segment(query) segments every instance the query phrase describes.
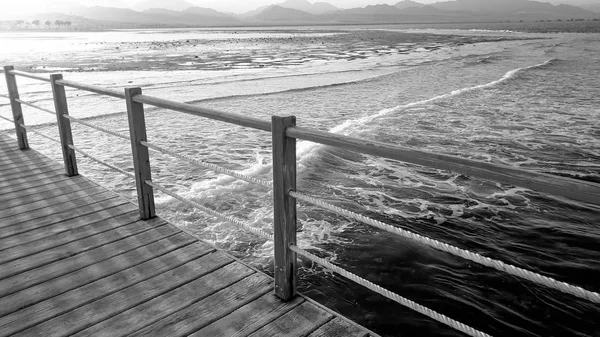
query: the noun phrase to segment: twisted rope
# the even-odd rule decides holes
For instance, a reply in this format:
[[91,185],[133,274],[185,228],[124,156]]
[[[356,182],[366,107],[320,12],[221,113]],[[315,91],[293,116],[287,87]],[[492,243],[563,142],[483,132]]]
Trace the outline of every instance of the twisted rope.
[[442,323],[471,336],[476,337],[491,337],[491,336],[437,312],[399,295],[341,268],[322,258],[320,258],[300,248],[292,245],[288,248],[299,255],[304,257],[351,280],[356,283],[365,287],[377,293],[402,305]]
[[41,107],[32,103],[19,99],[16,99],[14,100],[20,103],[31,107],[44,112],[51,114],[55,116],[56,114],[54,111],[47,109]]
[[126,171],[114,165],[108,163],[89,154],[84,151],[79,149],[74,146],[69,144],[68,147],[84,156],[93,160],[100,164],[119,172],[131,178],[135,179],[135,175],[132,173]]
[[273,235],[270,234],[260,229],[251,226],[233,217],[222,214],[214,210],[190,200],[180,196],[157,184],[149,180],[146,180],[145,183],[150,186],[178,200],[191,206],[201,210],[222,220],[233,224],[257,235],[267,240],[274,241]]
[[80,119],[73,117],[69,115],[63,114],[63,117],[72,121],[89,127],[106,133],[114,136],[120,138],[127,140],[131,139],[127,136],[110,130],[84,121]]
[[290,196],[309,203],[314,204],[329,210],[372,226],[418,242],[441,251],[446,252],[465,259],[509,274],[539,284],[600,304],[600,294],[563,282],[554,279],[522,268],[483,256],[477,253],[472,252],[417,234],[384,223],[345,209],[330,204],[323,201],[294,191],[289,191]]
[[31,128],[23,124],[18,124],[29,132],[37,135],[41,137],[49,140],[60,144],[61,142],[61,141],[46,135]]
[[145,141],[141,141],[141,144],[147,147],[156,151],[164,153],[202,167],[225,174],[244,181],[262,186],[268,188],[272,188],[272,182],[248,176],[241,173],[218,166],[214,164],[209,163],[195,159],[189,156],[183,155],[159,146],[151,144]]

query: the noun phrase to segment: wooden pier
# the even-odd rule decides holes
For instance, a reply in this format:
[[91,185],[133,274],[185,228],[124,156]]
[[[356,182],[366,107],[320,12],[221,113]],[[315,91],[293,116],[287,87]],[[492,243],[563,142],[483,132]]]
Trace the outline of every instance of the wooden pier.
[[[310,252],[299,247],[296,241],[297,223],[296,202],[301,201],[443,252],[599,304],[600,294],[394,226],[342,207],[296,188],[296,141],[301,140],[401,162],[453,172],[474,178],[529,189],[575,202],[596,205],[600,199],[600,184],[498,164],[479,161],[296,126],[296,118],[272,116],[271,122],[243,114],[226,112],[143,94],[141,88],[111,89],[64,79],[61,74],[43,75],[23,72],[6,65],[3,69],[9,95],[0,94],[0,98],[9,100],[12,118],[0,118],[14,124],[16,139],[0,135],[0,336],[280,336],[366,336],[375,334],[297,293],[297,256],[328,269],[397,303],[471,336],[490,336],[485,333],[401,296]],[[148,106],[271,133],[273,180],[266,181],[186,155],[147,140],[144,107]],[[186,161],[190,164],[273,190],[273,233],[249,225],[243,218],[230,217],[181,196],[152,180],[149,149]],[[271,278],[155,216],[154,188],[185,204],[273,242],[274,266]],[[66,87],[124,100],[129,128],[128,136],[69,115]],[[71,121],[131,143],[133,169],[112,165],[78,148],[71,132]],[[78,175],[76,153],[136,180],[138,206]],[[52,110],[20,97],[17,82],[17,76],[50,83],[54,106]],[[60,140],[38,132],[25,123],[23,106],[56,116]],[[57,143],[63,157],[62,166],[28,148],[28,132]]]
[[368,336],[368,331],[300,295],[285,303],[275,296],[271,278],[159,218],[141,221],[137,207],[121,197],[81,176],[67,177],[63,166],[32,150],[19,150],[16,140],[0,134],[0,336],[203,336]]

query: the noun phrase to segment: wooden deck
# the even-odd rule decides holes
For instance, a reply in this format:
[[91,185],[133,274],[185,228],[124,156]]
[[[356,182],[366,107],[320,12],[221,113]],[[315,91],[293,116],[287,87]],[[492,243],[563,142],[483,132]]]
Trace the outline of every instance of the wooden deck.
[[185,233],[160,218],[140,222],[137,207],[114,193],[80,176],[68,178],[59,164],[32,150],[20,151],[15,140],[0,134],[0,336],[210,336],[368,336],[368,331],[301,296],[285,304],[273,296],[273,283],[271,278],[237,261],[229,255]]

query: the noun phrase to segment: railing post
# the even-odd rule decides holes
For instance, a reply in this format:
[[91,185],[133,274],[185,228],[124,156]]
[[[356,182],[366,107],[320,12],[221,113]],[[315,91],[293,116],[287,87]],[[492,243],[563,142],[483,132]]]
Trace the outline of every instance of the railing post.
[[154,201],[153,188],[145,183],[146,180],[151,180],[151,173],[148,148],[140,143],[147,140],[144,111],[143,104],[133,101],[133,97],[142,93],[141,88],[126,88],[125,91],[132,151],[138,198],[140,217],[143,221],[155,217],[155,206]]
[[64,86],[58,84],[55,82],[63,79],[62,74],[52,74],[50,77],[57,120],[65,169],[67,177],[78,175],[78,171],[75,151],[68,146],[73,144],[73,140],[70,120],[63,116],[69,114],[67,100]]
[[275,265],[274,271],[275,281],[275,294],[281,299],[285,301],[291,300],[296,294],[297,272],[297,254],[289,249],[289,245],[296,245],[296,200],[289,195],[289,191],[296,189],[296,139],[287,137],[285,133],[287,128],[296,125],[296,117],[282,117],[272,116],[273,182],[274,212],[274,243]]
[[11,70],[15,70],[13,66],[4,66],[4,69],[8,92],[9,97],[11,106],[17,139],[19,148],[22,150],[29,148],[27,134],[26,129],[20,125],[25,123],[24,121],[21,104],[16,100],[20,98],[19,95],[18,88],[15,75],[10,73]]

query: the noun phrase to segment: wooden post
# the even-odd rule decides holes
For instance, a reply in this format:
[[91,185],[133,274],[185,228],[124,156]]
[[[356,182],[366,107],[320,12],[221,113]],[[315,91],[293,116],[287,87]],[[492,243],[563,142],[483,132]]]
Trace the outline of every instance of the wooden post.
[[297,273],[297,254],[289,249],[289,245],[296,245],[296,199],[288,195],[290,190],[296,190],[296,139],[287,137],[285,133],[287,127],[296,125],[296,117],[282,117],[272,116],[273,182],[274,212],[274,242],[275,268],[274,272],[275,280],[275,295],[285,301],[289,301],[296,295]]
[[64,79],[63,78],[62,74],[54,74],[49,76],[52,89],[57,120],[65,169],[67,177],[78,175],[78,171],[75,151],[68,146],[73,144],[73,140],[70,120],[63,116],[69,114],[67,100],[64,86],[56,84],[56,81]]
[[15,128],[19,148],[22,150],[29,148],[27,134],[26,129],[21,126],[22,123],[24,126],[24,121],[21,104],[15,100],[20,99],[19,95],[18,88],[16,80],[16,76],[10,73],[11,70],[15,70],[13,66],[4,66],[5,76],[8,90]]
[[151,173],[148,148],[140,143],[147,140],[144,111],[144,105],[133,101],[133,97],[142,93],[141,88],[126,88],[125,91],[132,151],[138,197],[138,201],[140,216],[141,220],[146,220],[155,217],[155,206],[154,201],[153,188],[145,183],[146,180],[151,180]]

